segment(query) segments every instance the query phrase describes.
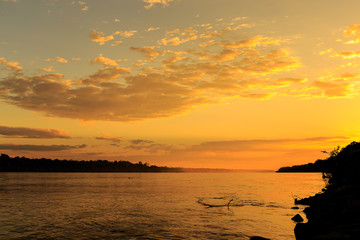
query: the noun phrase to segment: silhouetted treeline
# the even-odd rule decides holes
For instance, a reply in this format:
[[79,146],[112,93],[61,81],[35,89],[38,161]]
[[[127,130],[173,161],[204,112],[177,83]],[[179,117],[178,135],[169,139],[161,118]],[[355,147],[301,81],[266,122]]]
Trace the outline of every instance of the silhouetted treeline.
[[42,158],[40,159],[31,159],[24,157],[16,157],[12,158],[5,154],[1,154],[0,159],[0,172],[180,172],[183,170],[180,168],[176,168],[162,167],[151,165],[151,166],[147,163],[137,162],[139,163],[133,163],[126,161],[109,161],[105,160],[87,161],[62,160],[54,159],[56,160]]
[[360,151],[360,143],[354,141],[345,147],[341,149],[340,148],[339,146],[333,150],[329,152],[323,151],[325,153],[329,154],[329,157],[325,159],[315,161],[314,163],[310,163],[301,165],[298,165],[282,167],[276,172],[315,172],[332,173],[334,169],[335,169],[339,166],[341,166],[344,164],[340,161],[343,161],[344,157],[348,155],[349,153],[354,154],[359,151]]
[[278,172],[322,172],[329,168],[329,162],[328,162],[325,160],[318,160],[313,163],[309,163],[307,164],[290,166],[282,167],[281,168],[276,171]]
[[291,168],[282,168],[278,171],[291,170],[312,169],[316,166],[316,170],[323,172],[323,177],[327,182],[326,186],[321,193],[302,199],[295,199],[295,204],[309,205],[303,211],[308,219],[308,223],[297,223],[294,232],[297,240],[316,240],[320,239],[339,240],[348,240],[359,239],[360,233],[360,142],[353,142],[343,148],[337,147],[332,152],[327,152],[329,155],[328,159],[316,161],[313,165],[308,164]]

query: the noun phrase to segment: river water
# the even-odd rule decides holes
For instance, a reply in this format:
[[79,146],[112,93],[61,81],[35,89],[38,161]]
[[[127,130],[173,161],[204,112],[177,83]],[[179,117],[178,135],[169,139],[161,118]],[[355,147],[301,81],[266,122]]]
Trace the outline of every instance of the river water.
[[302,213],[302,206],[297,210],[291,209],[294,205],[292,195],[302,197],[315,194],[325,186],[320,173],[0,173],[0,239],[247,239],[254,235],[266,237],[275,240],[294,240],[293,229],[295,225],[290,218],[298,213]]

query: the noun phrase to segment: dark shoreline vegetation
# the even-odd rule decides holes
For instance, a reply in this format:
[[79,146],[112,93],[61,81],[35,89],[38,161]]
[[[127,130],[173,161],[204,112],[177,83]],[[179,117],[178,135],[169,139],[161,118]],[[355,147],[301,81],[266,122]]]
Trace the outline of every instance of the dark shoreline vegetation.
[[160,167],[151,165],[151,166],[147,163],[137,162],[139,163],[133,163],[126,161],[113,161],[113,162],[105,160],[87,161],[65,160],[61,160],[55,159],[55,160],[43,158],[39,159],[39,158],[30,159],[25,157],[16,157],[12,158],[5,154],[1,154],[0,159],[0,172],[182,172],[181,168],[176,168]]
[[291,167],[284,167],[279,169],[278,172],[322,172],[323,178],[326,182],[326,186],[321,193],[302,199],[295,199],[295,204],[309,205],[303,210],[309,222],[305,223],[298,222],[295,227],[294,232],[297,240],[342,240],[359,239],[360,233],[360,146],[360,142],[353,142],[343,148],[338,147],[328,153],[329,157],[324,160],[319,160],[312,164],[308,164]]
[[6,154],[0,154],[0,172],[152,172],[175,173],[185,172],[202,173],[220,173],[243,172],[250,172],[245,170],[220,169],[200,168],[188,168],[172,167],[149,165],[151,164],[144,162],[132,163],[128,161],[91,160],[87,161],[81,160],[82,161],[72,160],[61,160],[55,159],[55,160],[43,158],[36,158],[32,159],[24,157],[11,157]]

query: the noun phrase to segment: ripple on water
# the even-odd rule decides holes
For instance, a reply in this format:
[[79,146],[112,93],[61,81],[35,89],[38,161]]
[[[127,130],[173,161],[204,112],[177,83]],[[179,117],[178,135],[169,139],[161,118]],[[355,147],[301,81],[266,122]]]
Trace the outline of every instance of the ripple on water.
[[[0,239],[143,239],[247,239],[255,233],[272,239],[283,240],[293,240],[293,224],[288,216],[294,212],[289,208],[294,204],[290,192],[296,192],[299,196],[322,188],[321,173],[316,183],[314,175],[288,175],[262,174],[260,182],[257,174],[167,174],[75,173],[25,173],[19,174],[1,173],[0,178]],[[315,187],[309,190],[312,183]]]

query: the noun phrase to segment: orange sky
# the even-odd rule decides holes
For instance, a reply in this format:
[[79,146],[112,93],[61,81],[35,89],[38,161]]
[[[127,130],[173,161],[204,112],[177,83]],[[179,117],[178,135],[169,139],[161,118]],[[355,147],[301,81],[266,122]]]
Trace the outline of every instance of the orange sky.
[[357,109],[360,104],[359,92],[360,24],[358,17],[359,1],[306,0],[302,1],[274,0],[196,0],[68,1],[48,0],[44,1],[0,0],[0,152],[13,156],[44,157],[67,159],[98,159],[140,161],[165,166],[250,169],[276,169],[282,166],[305,163],[326,157],[321,151],[334,149],[337,145],[344,146],[358,138],[360,114]]

